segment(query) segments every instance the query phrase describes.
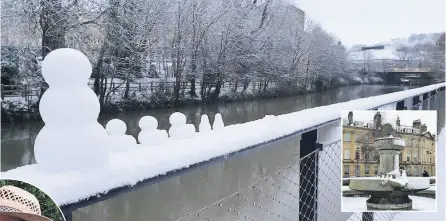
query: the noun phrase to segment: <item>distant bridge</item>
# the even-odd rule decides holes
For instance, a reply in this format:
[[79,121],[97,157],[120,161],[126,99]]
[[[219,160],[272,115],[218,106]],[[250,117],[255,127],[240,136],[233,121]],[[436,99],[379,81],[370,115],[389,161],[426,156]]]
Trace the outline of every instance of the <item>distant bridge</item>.
[[388,68],[381,71],[377,71],[378,76],[382,77],[386,83],[391,84],[429,84],[433,80],[433,76],[434,72],[431,68]]

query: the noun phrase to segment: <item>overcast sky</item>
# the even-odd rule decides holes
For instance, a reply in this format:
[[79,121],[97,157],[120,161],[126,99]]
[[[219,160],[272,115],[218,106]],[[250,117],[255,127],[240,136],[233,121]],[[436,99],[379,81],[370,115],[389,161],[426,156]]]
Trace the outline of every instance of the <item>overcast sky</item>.
[[[396,123],[397,116],[399,116],[401,124],[407,126],[411,126],[414,120],[420,119],[422,124],[425,123],[428,131],[432,134],[437,134],[437,118],[436,111],[380,111],[383,118],[383,123],[389,123],[395,127]],[[377,111],[370,111],[358,110],[353,112],[353,121],[362,121],[366,123],[372,120]],[[342,119],[348,119],[348,111],[342,111]]]
[[441,32],[445,31],[445,0],[291,0],[297,7],[305,11],[306,16],[319,23],[326,30],[336,35],[341,40],[344,45],[350,46],[356,44],[374,44],[400,37],[404,38],[410,36],[410,34]]

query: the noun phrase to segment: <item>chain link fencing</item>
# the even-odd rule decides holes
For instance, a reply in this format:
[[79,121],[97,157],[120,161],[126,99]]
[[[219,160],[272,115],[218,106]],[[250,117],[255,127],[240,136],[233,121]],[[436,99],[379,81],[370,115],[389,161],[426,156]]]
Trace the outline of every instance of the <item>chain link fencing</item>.
[[[290,221],[301,220],[305,221],[316,220],[321,221],[325,220],[330,221],[367,221],[378,220],[387,221],[392,220],[396,213],[385,212],[377,213],[373,216],[372,213],[345,213],[341,212],[341,142],[340,140],[326,145],[321,149],[316,150],[307,155],[302,157],[292,164],[286,166],[257,182],[195,212],[188,214],[177,221],[200,221],[223,220],[239,220],[266,221],[285,220]],[[372,218],[367,219],[368,216]]]

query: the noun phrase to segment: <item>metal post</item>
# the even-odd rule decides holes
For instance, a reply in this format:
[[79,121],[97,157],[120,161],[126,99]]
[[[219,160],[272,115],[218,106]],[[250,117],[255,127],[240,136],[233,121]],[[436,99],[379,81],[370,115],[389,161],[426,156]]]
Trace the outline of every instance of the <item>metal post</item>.
[[4,93],[4,86],[5,85],[1,84],[1,96],[2,100],[3,100],[5,96]]
[[419,100],[420,96],[416,96],[414,97],[413,98],[413,104],[412,105],[414,106],[418,104],[419,102],[420,104],[420,98]]
[[430,92],[431,96],[435,95],[437,91],[435,90],[434,90]]
[[397,102],[396,106],[396,110],[405,110],[405,107],[404,100]]
[[299,221],[317,221],[317,198],[318,194],[317,190],[318,176],[318,153],[310,154],[318,149],[322,149],[322,144],[316,143],[317,139],[317,130],[313,130],[302,134],[300,142],[300,159],[304,158],[306,159],[300,160],[299,195]]
[[363,212],[362,215],[362,221],[373,221],[374,219],[374,213],[372,212]]

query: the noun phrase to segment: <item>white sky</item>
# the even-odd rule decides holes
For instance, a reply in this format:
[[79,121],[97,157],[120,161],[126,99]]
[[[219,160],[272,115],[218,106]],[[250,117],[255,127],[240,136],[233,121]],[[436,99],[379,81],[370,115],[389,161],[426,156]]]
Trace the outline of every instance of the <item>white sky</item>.
[[374,44],[400,37],[403,38],[408,37],[412,34],[422,33],[443,32],[445,29],[445,0],[291,0],[297,7],[305,11],[307,17],[319,23],[326,30],[334,34],[341,40],[344,45],[351,46],[355,44]]
[[[437,115],[436,111],[380,111],[383,118],[383,123],[391,123],[395,128],[397,116],[399,116],[401,124],[407,126],[411,126],[414,120],[420,119],[423,125],[425,123],[429,132],[434,135],[437,133]],[[353,110],[353,121],[362,121],[366,123],[372,120],[377,111]],[[342,111],[342,119],[348,119],[348,111]]]

